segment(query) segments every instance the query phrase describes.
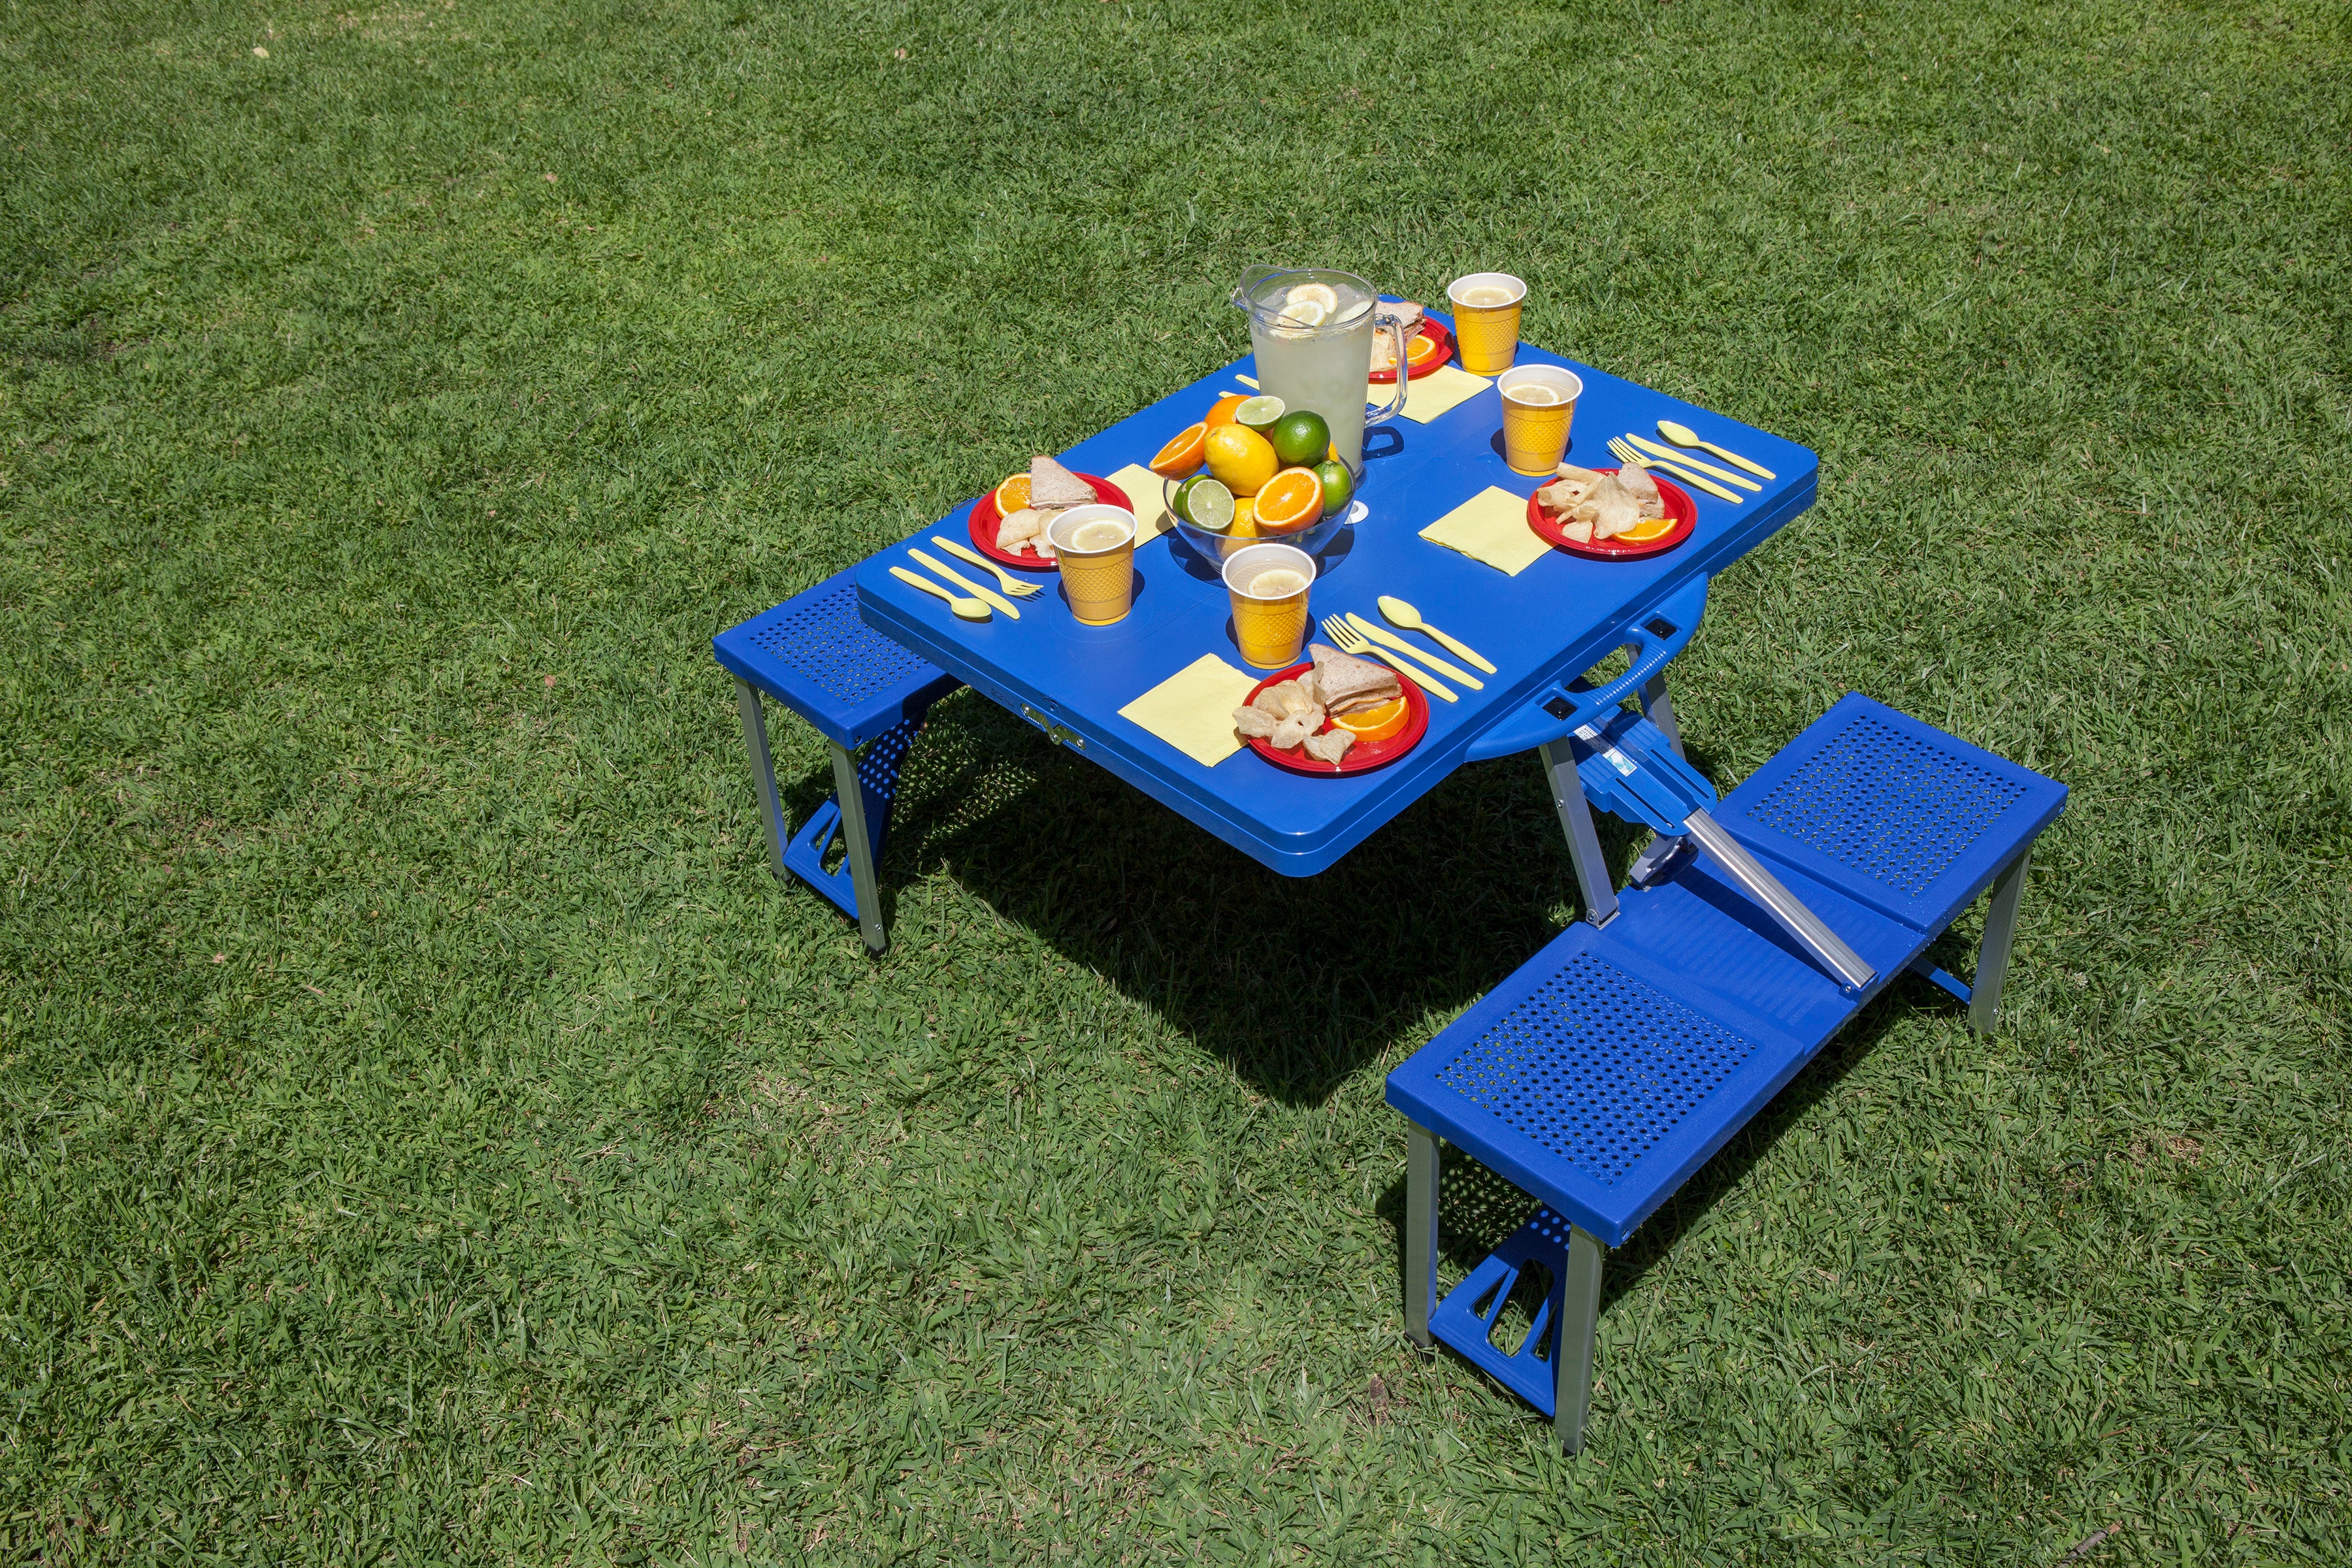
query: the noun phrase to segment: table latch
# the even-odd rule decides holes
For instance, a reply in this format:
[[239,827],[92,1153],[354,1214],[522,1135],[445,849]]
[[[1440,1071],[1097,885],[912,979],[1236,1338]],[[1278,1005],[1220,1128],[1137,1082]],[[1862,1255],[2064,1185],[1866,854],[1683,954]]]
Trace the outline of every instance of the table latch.
[[1020,710],[1023,716],[1042,730],[1049,740],[1055,743],[1083,752],[1085,742],[1081,734],[1055,721],[1032,706],[1024,703]]

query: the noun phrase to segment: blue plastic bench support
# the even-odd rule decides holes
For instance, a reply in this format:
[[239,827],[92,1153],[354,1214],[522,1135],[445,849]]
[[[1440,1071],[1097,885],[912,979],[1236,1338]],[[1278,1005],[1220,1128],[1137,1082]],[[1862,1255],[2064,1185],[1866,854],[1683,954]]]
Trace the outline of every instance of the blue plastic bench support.
[[[962,683],[866,626],[857,612],[853,568],[713,638],[713,654],[736,679],[739,706],[774,876],[797,875],[857,922],[866,948],[878,955],[887,946],[875,869],[885,840],[901,765],[931,703]],[[764,692],[816,727],[827,742],[835,788],[795,834],[784,818],[761,701]],[[845,841],[845,864],[828,872],[824,863],[837,837]]]
[[[1971,1026],[1989,1032],[1996,1016],[2032,841],[2064,807],[2064,786],[1852,693],[1709,811],[1685,813],[1687,846],[1620,896],[1605,925],[1578,921],[1388,1076],[1387,1100],[1408,1121],[1405,1326],[1417,1344],[1441,1341],[1550,1416],[1565,1450],[1580,1448],[1589,1406],[1601,1273],[1605,1259],[1818,1053],[1823,1044],[1899,973],[1916,970],[1968,1001]],[[1435,1294],[1441,1143],[1450,1142],[1538,1200],[1538,1212],[1442,1300]],[[1634,771],[1669,775],[1664,732],[1623,711],[1593,729],[1601,746],[1564,738],[1585,783],[1638,817],[1651,802],[1606,755],[1635,737],[1650,751]],[[1759,877],[1821,922],[1870,978],[1848,985],[1754,895]],[[1927,960],[1927,948],[1963,910],[1991,893],[1974,986],[1964,986]],[[1534,1328],[1516,1349],[1491,1342],[1503,1304],[1525,1268],[1539,1263],[1554,1282]],[[1546,746],[1561,807],[1585,805],[1575,770]]]

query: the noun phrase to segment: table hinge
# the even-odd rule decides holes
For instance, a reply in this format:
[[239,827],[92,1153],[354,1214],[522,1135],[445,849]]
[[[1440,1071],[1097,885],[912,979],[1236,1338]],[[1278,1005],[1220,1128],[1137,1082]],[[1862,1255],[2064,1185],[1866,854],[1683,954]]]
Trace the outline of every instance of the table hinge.
[[1024,703],[1021,708],[1022,715],[1043,731],[1048,739],[1055,743],[1083,751],[1085,742],[1081,734],[1054,721],[1030,705]]

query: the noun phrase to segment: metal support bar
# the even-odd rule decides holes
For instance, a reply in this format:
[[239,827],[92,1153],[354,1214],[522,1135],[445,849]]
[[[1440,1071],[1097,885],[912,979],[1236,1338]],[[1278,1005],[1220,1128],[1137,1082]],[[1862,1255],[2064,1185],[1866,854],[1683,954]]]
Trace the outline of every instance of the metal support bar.
[[1691,810],[1685,820],[1687,833],[1793,938],[1808,951],[1849,991],[1859,991],[1875,980],[1877,972],[1777,879],[1704,810]]
[[770,870],[780,879],[788,874],[783,853],[789,832],[783,817],[759,691],[739,677],[735,681],[748,752],[759,791],[762,823],[771,852]]
[[1560,822],[1566,835],[1588,921],[1597,928],[1604,926],[1617,914],[1618,901],[1590,806],[1586,799],[1570,741],[1566,737],[1541,746],[1541,754]]
[[2031,849],[2029,843],[1998,876],[1993,885],[1974,984],[1970,990],[1969,1024],[1979,1034],[1990,1037],[1997,1026],[2000,1002],[2009,963],[2017,915],[2027,876]]
[[1424,1350],[1433,1347],[1430,1321],[1436,1300],[1436,1268],[1438,1250],[1439,1144],[1434,1133],[1407,1120],[1408,1166],[1404,1252],[1406,1330],[1414,1343]]
[[1563,1289],[1562,1313],[1556,1354],[1554,1428],[1566,1455],[1580,1452],[1593,1381],[1595,1342],[1602,1273],[1606,1251],[1598,1239],[1580,1227],[1571,1226]]
[[878,956],[887,949],[887,940],[882,921],[873,853],[873,841],[866,817],[867,802],[851,752],[835,742],[828,742],[835,781],[835,798],[839,809],[862,937],[868,951]]
[[1667,690],[1665,677],[1662,669],[1640,688],[1639,695],[1643,715],[1664,734],[1676,755],[1687,758]]

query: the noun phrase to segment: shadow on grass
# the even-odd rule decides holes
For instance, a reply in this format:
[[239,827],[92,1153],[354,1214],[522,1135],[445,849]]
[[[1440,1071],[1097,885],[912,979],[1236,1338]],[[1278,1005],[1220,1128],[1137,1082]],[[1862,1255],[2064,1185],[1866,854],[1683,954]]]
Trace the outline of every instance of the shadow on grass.
[[[942,868],[964,888],[1226,1059],[1254,1089],[1286,1103],[1318,1104],[1366,1064],[1428,1036],[1514,969],[1576,917],[1573,874],[1539,767],[1528,758],[1469,765],[1449,778],[1324,874],[1297,880],[1270,871],[1083,758],[1047,745],[1029,725],[967,692],[940,704],[917,750],[880,877],[887,889],[922,868]],[[1603,818],[1602,842],[1620,877],[1637,847],[1635,833]],[[811,776],[793,785],[793,810],[803,816],[824,796],[826,781]]]

